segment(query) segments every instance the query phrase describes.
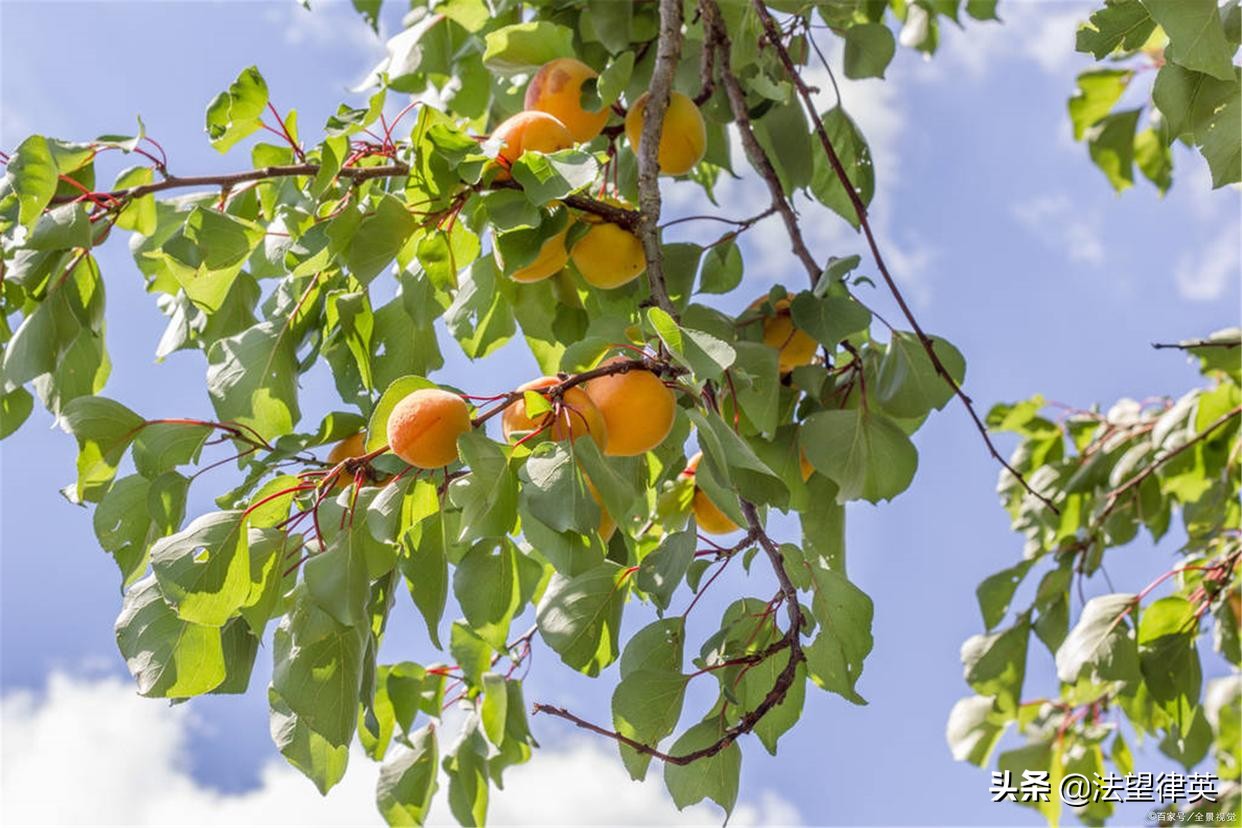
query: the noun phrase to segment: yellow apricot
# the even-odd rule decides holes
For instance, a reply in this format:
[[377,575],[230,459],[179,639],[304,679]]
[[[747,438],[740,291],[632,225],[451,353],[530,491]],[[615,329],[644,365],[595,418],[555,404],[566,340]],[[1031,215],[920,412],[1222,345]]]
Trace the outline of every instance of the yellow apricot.
[[[818,341],[794,325],[790,310],[791,300],[787,297],[772,303],[775,311],[763,319],[763,339],[765,344],[779,351],[778,366],[780,373],[787,373],[797,366],[811,364],[818,348]],[[750,305],[749,310],[756,310],[763,305],[768,297],[762,297]]]
[[[365,432],[359,432],[342,440],[332,447],[327,457],[327,462],[334,467],[346,459],[360,457],[366,454],[365,445]],[[334,490],[341,490],[350,485],[353,481],[352,475],[342,472],[338,477],[334,486]]]
[[390,450],[404,461],[419,468],[432,469],[448,465],[458,459],[457,438],[472,428],[468,406],[459,395],[437,388],[417,389],[398,402],[390,414],[387,425],[387,434]]
[[[663,126],[658,153],[658,162],[661,173],[674,176],[685,174],[703,158],[706,148],[706,132],[703,117],[693,100],[685,95],[675,91],[671,95]],[[638,155],[644,120],[644,108],[649,95],[643,94],[630,108],[625,121],[626,136],[633,152]]]
[[[658,446],[670,434],[675,418],[676,401],[673,394],[655,374],[643,369],[634,369],[626,372],[597,377],[585,383],[586,391],[602,414],[606,425],[606,440],[604,454],[614,456],[638,456]],[[617,356],[600,365],[609,365],[625,359]]]
[[522,111],[504,121],[492,132],[491,137],[500,141],[499,160],[504,170],[497,176],[497,180],[504,180],[509,178],[508,168],[526,151],[534,151],[548,153],[572,147],[574,142],[573,137],[565,125],[555,117],[544,112],[532,111]]
[[[576,386],[568,389],[562,395],[563,408],[548,430],[549,436],[554,440],[576,439],[589,434],[597,445],[602,449],[606,443],[606,425],[603,417],[593,401],[581,387]],[[504,410],[501,419],[502,432],[506,440],[510,440],[515,432],[531,432],[539,428],[546,416],[551,416],[550,412],[539,416],[537,420],[527,416],[525,400],[520,398]],[[552,376],[545,376],[519,386],[517,391],[540,390],[559,384],[561,380]]]
[[646,270],[646,260],[641,241],[632,233],[616,224],[587,220],[592,226],[575,244],[570,254],[575,266],[589,284],[600,289],[611,289],[627,284],[640,276]]
[[598,77],[598,73],[584,63],[573,58],[557,58],[542,66],[532,78],[526,90],[524,102],[525,109],[548,113],[562,122],[577,143],[588,142],[600,134],[609,117],[609,109],[605,107],[597,110],[585,110],[581,104],[581,87],[586,80]]
[[[565,244],[570,225],[568,223],[563,230],[543,242],[536,257],[531,263],[508,274],[509,278],[520,283],[533,283],[551,277],[564,268],[570,258]],[[493,254],[498,267],[504,273],[505,265],[498,246],[493,245]]]
[[[692,508],[698,528],[710,534],[722,535],[737,531],[740,527],[712,502],[705,492],[696,485],[692,502]],[[702,458],[702,452],[698,452],[689,460],[681,475],[693,480],[697,473],[697,468]]]
[[359,432],[344,439],[333,446],[327,457],[327,462],[334,466],[348,458],[360,457],[366,453],[365,446],[365,432]]
[[810,462],[805,453],[800,451],[800,471],[803,482],[807,482],[815,470],[813,466]]
[[590,479],[584,476],[584,480],[589,494],[599,507],[600,511],[600,520],[597,531],[606,545],[617,528],[616,522],[604,505],[597,489]]

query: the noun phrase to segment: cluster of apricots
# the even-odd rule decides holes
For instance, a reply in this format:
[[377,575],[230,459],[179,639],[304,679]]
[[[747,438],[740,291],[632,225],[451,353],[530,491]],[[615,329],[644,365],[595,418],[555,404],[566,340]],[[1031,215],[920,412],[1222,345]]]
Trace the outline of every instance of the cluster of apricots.
[[[653,372],[634,367],[600,376],[562,390],[548,412],[533,416],[528,414],[524,395],[509,404],[501,414],[501,429],[506,441],[516,442],[534,434],[546,433],[552,440],[575,440],[589,436],[606,456],[638,456],[659,446],[672,430],[677,402],[672,392]],[[386,434],[391,452],[417,469],[443,468],[458,460],[458,437],[475,427],[467,404],[461,395],[439,388],[416,389],[397,403],[389,415]],[[355,434],[337,444],[329,454],[329,462],[335,464],[366,453],[363,434]],[[544,376],[520,386],[518,392],[547,392],[563,382],[558,377]],[[607,541],[617,524],[601,505],[600,533]],[[600,504],[597,488],[587,479],[587,488],[594,499]],[[624,360],[621,356],[600,363],[603,367]]]
[[[525,151],[553,152],[591,141],[602,132],[610,116],[610,108],[585,109],[581,101],[583,83],[598,77],[594,69],[573,58],[558,58],[542,66],[532,78],[525,93],[524,110],[500,123],[491,134],[499,143],[500,179],[508,178],[508,169]],[[629,230],[592,214],[579,217],[588,227],[568,249],[567,239],[573,220],[566,221],[564,229],[545,240],[533,261],[508,273],[515,282],[528,283],[544,280],[561,271],[570,260],[589,285],[609,290],[635,281],[647,269],[641,241]],[[668,175],[684,175],[701,160],[707,147],[704,120],[693,100],[680,93],[672,92],[657,155],[661,172]],[[623,127],[632,149],[637,154],[642,133],[647,95],[643,95],[629,108]],[[499,268],[507,270],[498,247],[493,249]],[[606,199],[615,206],[628,208],[620,199]]]

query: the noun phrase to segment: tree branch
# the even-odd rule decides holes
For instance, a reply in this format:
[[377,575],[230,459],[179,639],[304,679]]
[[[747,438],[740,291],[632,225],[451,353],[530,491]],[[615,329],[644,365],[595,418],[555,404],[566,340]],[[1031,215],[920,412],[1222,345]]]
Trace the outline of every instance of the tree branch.
[[644,120],[638,155],[638,179],[639,207],[638,234],[643,247],[651,291],[658,306],[675,318],[678,314],[669,297],[663,267],[659,228],[661,201],[659,186],[659,148],[672,89],[673,77],[680,57],[682,44],[682,0],[659,0],[660,28],[656,59],[643,113]]
[[[233,173],[187,177],[169,176],[163,180],[113,191],[98,192],[93,195],[121,202],[169,190],[197,187],[228,190],[242,184],[289,177],[315,176],[321,168],[316,162],[292,165],[271,166]],[[633,230],[639,226],[639,212],[600,201],[581,194],[573,194],[561,199],[569,207],[597,215],[609,222]],[[377,178],[397,178],[409,175],[409,166],[400,162],[372,167],[345,167],[338,172],[339,176],[354,182],[359,182]],[[487,189],[522,189],[516,181],[494,181]],[[52,206],[77,200],[78,196],[66,195],[52,199]]]
[[1238,348],[1242,344],[1242,340],[1217,340],[1202,339],[1176,343],[1152,343],[1151,347],[1156,350],[1167,349],[1189,350],[1197,348],[1209,348],[1214,347],[1228,349]]
[[796,216],[786,196],[778,176],[767,154],[754,135],[745,98],[745,93],[732,71],[730,54],[731,42],[716,0],[700,0],[700,8],[704,23],[708,30],[708,44],[716,49],[718,66],[745,152],[752,165],[764,180],[770,195],[772,207],[781,215],[794,252],[806,270],[813,287],[823,271],[805,244]]
[[1059,511],[1049,498],[1034,490],[1022,474],[1013,467],[998,451],[972,401],[947,369],[936,352],[932,341],[919,324],[885,263],[868,218],[867,208],[845,170],[815,107],[810,88],[805,84],[781,38],[778,26],[762,0],[752,0],[769,41],[773,46],[804,104],[808,116],[814,124],[817,136],[833,170],[851,202],[877,267],[889,290],[929,358],[936,372],[964,405],[992,457],[1021,484],[1026,491],[1055,513]]

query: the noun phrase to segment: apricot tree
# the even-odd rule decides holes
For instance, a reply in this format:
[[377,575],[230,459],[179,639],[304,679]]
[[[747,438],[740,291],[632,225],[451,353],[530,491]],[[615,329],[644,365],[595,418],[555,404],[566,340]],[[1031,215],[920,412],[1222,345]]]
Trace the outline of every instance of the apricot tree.
[[[450,809],[464,825],[485,821],[489,787],[536,748],[521,681],[533,647],[554,651],[568,668],[595,677],[619,661],[609,723],[536,701],[530,710],[609,738],[636,779],[657,759],[678,808],[709,798],[729,812],[736,801],[744,736],[771,752],[800,716],[809,683],[861,705],[856,684],[871,646],[872,601],[847,577],[843,505],[892,499],[911,484],[918,460],[910,434],[956,397],[1025,510],[1057,521],[1059,496],[1033,484],[1044,458],[1005,461],[964,389],[965,359],[948,341],[925,332],[904,299],[867,219],[876,174],[863,133],[839,104],[821,112],[804,70],[825,62],[820,41],[841,38],[848,77],[881,77],[900,42],[930,54],[941,20],[959,21],[959,2],[866,2],[441,0],[415,3],[372,78],[377,91],[359,106],[345,104],[307,141],[294,111],[279,110],[258,67],[247,68],[207,106],[206,134],[221,153],[250,138],[250,167],[227,175],[184,175],[145,131],[80,142],[33,135],[4,157],[1,437],[13,435],[40,400],[78,444],[77,479],[63,491],[72,502],[92,505],[99,544],[116,559],[125,591],[115,636],[142,695],[172,699],[245,691],[260,643],[272,627],[271,733],[281,753],[325,792],[342,778],[354,738],[382,766],[376,802],[391,824],[422,823],[444,772]],[[202,351],[213,412],[137,412],[106,396],[104,280],[93,251],[117,230],[128,231],[135,263],[169,322],[155,352]],[[768,197],[755,214],[678,217],[727,230],[700,243],[668,241],[660,187],[700,188],[709,201],[722,174],[756,176]],[[788,238],[793,276],[732,317],[710,303],[743,285],[742,233],[775,216]],[[439,328],[472,360],[485,360],[520,334],[543,375],[501,390],[475,388],[469,377],[427,378],[443,366]],[[443,662],[384,661],[379,656],[390,613],[407,590]],[[735,596],[706,641],[686,641],[686,617],[729,565],[754,568],[752,594]],[[881,286],[859,274],[861,258],[810,250],[799,221],[834,214],[862,234]],[[186,519],[187,489],[207,470],[225,464],[238,472],[214,511]],[[343,407],[305,417],[299,402],[299,376],[326,363]],[[714,682],[718,698],[708,709],[683,710],[688,683]],[[801,536],[781,537],[767,528],[774,512],[796,514]],[[441,712],[456,705],[466,715],[453,740],[440,733]],[[995,0],[966,0],[965,16],[993,20]],[[901,315],[885,320],[868,303],[882,289]],[[133,162],[100,186],[103,164],[121,157]],[[374,21],[380,3],[354,1]]]

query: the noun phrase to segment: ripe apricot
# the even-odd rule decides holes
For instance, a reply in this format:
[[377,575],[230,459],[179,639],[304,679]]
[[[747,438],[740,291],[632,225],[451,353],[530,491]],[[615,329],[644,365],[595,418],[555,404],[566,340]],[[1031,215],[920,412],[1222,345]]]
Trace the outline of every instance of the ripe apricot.
[[589,284],[598,288],[609,289],[624,285],[639,277],[646,270],[646,260],[641,241],[631,232],[613,223],[587,218],[591,227],[575,244],[570,254],[575,266]]
[[[712,502],[704,492],[696,484],[692,501],[692,508],[698,528],[710,534],[722,535],[737,531],[740,527]],[[702,452],[697,452],[687,463],[681,475],[693,480],[697,473],[697,468],[702,458]]]
[[543,65],[532,78],[525,92],[524,106],[527,111],[539,111],[550,114],[562,122],[577,143],[588,142],[600,134],[609,117],[609,109],[605,107],[595,110],[584,109],[581,104],[581,87],[586,80],[598,77],[598,73],[584,63],[573,58],[557,58]]
[[589,494],[599,507],[600,511],[600,521],[597,530],[605,544],[609,542],[617,527],[615,520],[604,505],[597,489],[590,479],[584,476],[584,480]]
[[555,117],[544,112],[534,111],[523,111],[503,121],[492,133],[492,138],[500,141],[499,159],[504,169],[497,178],[503,180],[509,178],[508,169],[526,150],[548,153],[574,146],[573,137],[563,123]]
[[[549,436],[554,440],[576,439],[589,434],[597,445],[602,449],[606,443],[606,424],[602,415],[590,397],[580,386],[568,388],[562,395],[563,407],[548,430]],[[534,418],[527,416],[525,400],[520,398],[504,410],[501,419],[502,434],[509,441],[515,432],[531,432],[539,428],[545,417],[552,416],[550,412]],[[561,380],[552,376],[545,376],[519,386],[518,391],[540,390],[559,384]]]
[[[521,283],[533,283],[551,277],[564,268],[570,258],[566,246],[566,238],[570,227],[568,223],[563,230],[543,242],[536,257],[531,263],[508,274],[512,280]],[[498,246],[493,246],[493,254],[498,267],[504,273],[505,265]]]
[[[360,457],[366,454],[365,445],[365,432],[360,432],[346,438],[335,444],[329,452],[327,458],[328,463],[335,466],[346,459]],[[353,483],[353,477],[346,473],[341,473],[338,477],[334,487],[335,490],[341,490]]]
[[468,407],[463,399],[456,394],[437,388],[417,389],[398,402],[390,414],[387,425],[387,434],[390,450],[404,461],[419,468],[430,469],[446,466],[458,459],[457,438],[471,429],[472,425]]
[[[606,425],[606,440],[604,454],[614,456],[633,456],[640,455],[658,446],[670,433],[675,419],[676,400],[673,394],[655,374],[643,369],[633,369],[626,372],[597,377],[585,383],[586,391],[602,414]],[[607,365],[625,360],[621,357],[617,357],[600,364]]]
[[[703,117],[693,100],[685,95],[675,91],[671,95],[663,126],[658,153],[658,162],[661,173],[674,176],[685,174],[703,158],[706,148],[706,132]],[[649,95],[643,94],[630,108],[625,121],[626,136],[633,152],[638,155],[644,120],[644,110]]]
[[[791,301],[787,296],[773,303],[774,312],[763,318],[763,339],[765,344],[779,350],[778,367],[779,373],[787,373],[797,366],[811,364],[819,345],[815,339],[794,325],[790,309]],[[768,297],[761,297],[749,306],[749,310],[760,309]]]
[[810,462],[805,453],[800,451],[800,471],[803,482],[807,482],[815,470],[813,466]]

